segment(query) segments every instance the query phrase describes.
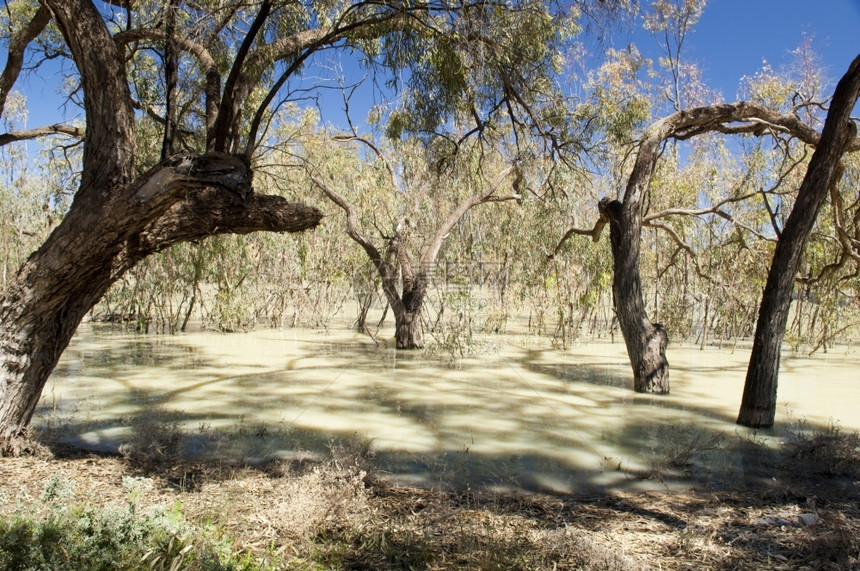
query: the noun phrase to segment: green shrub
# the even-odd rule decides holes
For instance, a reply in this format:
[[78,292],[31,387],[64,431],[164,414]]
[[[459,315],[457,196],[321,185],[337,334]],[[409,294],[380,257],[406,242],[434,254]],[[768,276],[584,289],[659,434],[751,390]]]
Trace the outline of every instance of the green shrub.
[[165,570],[184,569],[197,570],[260,569],[261,565],[247,558],[241,559],[233,552],[231,543],[220,536],[215,529],[196,526],[184,518],[179,505],[158,507],[142,510],[138,500],[143,489],[152,484],[148,479],[125,477],[124,482],[128,497],[124,503],[96,507],[90,504],[70,503],[69,485],[58,478],[50,480],[40,501],[30,505],[20,505],[14,514],[0,520],[0,568],[8,571],[25,570]]

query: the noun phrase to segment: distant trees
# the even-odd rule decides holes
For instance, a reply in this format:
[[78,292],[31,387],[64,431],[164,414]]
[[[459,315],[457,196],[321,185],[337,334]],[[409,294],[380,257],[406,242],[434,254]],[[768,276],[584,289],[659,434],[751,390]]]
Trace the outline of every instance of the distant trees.
[[[636,391],[669,392],[667,344],[672,335],[724,338],[750,334],[765,273],[762,257],[777,249],[762,307],[740,422],[765,427],[773,418],[779,343],[785,331],[795,275],[804,288],[791,330],[825,348],[849,322],[832,326],[839,297],[858,296],[856,281],[860,201],[839,186],[839,178],[858,180],[856,160],[839,157],[858,146],[847,111],[856,99],[856,61],[830,105],[829,127],[819,136],[820,94],[762,79],[746,102],[719,104],[680,49],[705,5],[701,0],[655,1],[644,22],[663,50],[661,85],[640,81],[650,63],[633,47],[606,50],[604,64],[590,75],[575,98],[561,88],[569,46],[585,21],[603,24],[628,3],[584,0],[563,6],[538,0],[415,3],[411,2],[162,1],[16,0],[6,6],[8,62],[0,78],[0,112],[6,126],[0,145],[46,136],[68,143],[43,183],[21,177],[0,186],[0,247],[4,252],[0,298],[0,440],[6,443],[25,431],[47,378],[79,324],[100,299],[107,318],[133,319],[141,329],[181,330],[204,304],[211,324],[226,331],[252,326],[259,317],[280,324],[299,322],[297,306],[324,324],[332,290],[349,285],[348,268],[367,257],[394,315],[398,348],[422,346],[421,315],[436,260],[490,261],[499,266],[497,331],[505,326],[513,303],[524,309],[534,330],[553,334],[564,343],[601,320],[612,321],[609,296],[630,357]],[[321,85],[305,71],[323,53],[348,53],[391,98],[371,109],[370,126],[393,141],[399,160],[383,161],[360,132],[333,134],[293,103]],[[82,105],[86,122],[26,128],[15,117],[22,109],[14,88],[29,53],[39,63],[60,58],[74,66],[66,79],[70,105]],[[342,216],[330,217],[326,229],[288,247],[270,236],[240,240],[230,234],[295,232],[316,227],[326,206],[346,214],[345,232],[359,248],[343,248]],[[609,249],[557,241],[566,224],[592,216],[597,203],[597,224],[568,232],[598,238],[609,225]],[[363,147],[336,158],[330,147],[352,142]],[[731,153],[717,136],[744,136]],[[517,207],[474,208],[515,197]],[[695,144],[691,152],[678,151],[681,140]],[[182,244],[156,260],[149,256]]]
[[[301,231],[318,225],[319,210],[253,192],[253,163],[286,96],[285,86],[298,76],[312,55],[325,48],[356,51],[381,70],[411,70],[392,79],[403,89],[419,89],[425,97],[412,99],[391,122],[393,131],[432,130],[446,122],[453,107],[471,109],[477,132],[489,136],[501,105],[513,120],[519,107],[539,92],[547,64],[551,66],[557,19],[539,3],[423,3],[238,1],[207,3],[119,1],[99,7],[90,0],[46,0],[42,3],[20,2],[15,7],[20,31],[10,37],[8,64],[0,82],[0,100],[5,100],[19,73],[23,50],[46,30],[59,30],[44,44],[56,55],[68,56],[76,68],[74,97],[82,96],[85,119],[79,188],[64,218],[40,248],[30,256],[0,293],[0,439],[7,443],[27,427],[46,380],[83,317],[119,277],[145,257],[177,243],[225,233]],[[7,134],[6,142],[51,133],[82,135],[77,129],[62,126]],[[503,25],[507,34],[494,33]]]

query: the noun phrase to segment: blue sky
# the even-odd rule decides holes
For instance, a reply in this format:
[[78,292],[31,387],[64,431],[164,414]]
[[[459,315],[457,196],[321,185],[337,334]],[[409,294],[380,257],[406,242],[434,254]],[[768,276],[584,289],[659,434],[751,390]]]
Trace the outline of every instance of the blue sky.
[[739,81],[742,76],[751,75],[762,68],[763,59],[778,69],[788,61],[788,52],[800,44],[805,34],[813,38],[813,48],[821,55],[823,64],[828,68],[824,74],[835,83],[846,71],[850,63],[860,52],[860,0],[711,0],[689,40],[687,57],[698,62],[705,72],[705,81],[722,91],[724,97],[729,100],[736,100]]
[[[813,37],[813,47],[821,56],[826,75],[832,82],[831,89],[860,51],[860,0],[711,0],[685,45],[683,57],[696,62],[704,70],[706,83],[721,91],[726,100],[737,100],[740,79],[761,69],[764,59],[777,69],[789,62],[789,52],[798,46],[805,35]],[[19,80],[18,89],[24,89],[30,100],[29,128],[63,120],[60,97],[56,95],[56,83],[60,78],[59,72],[47,70],[38,75]],[[637,43],[645,55],[656,55],[654,40],[644,33],[634,36]],[[342,121],[342,117],[329,116],[323,119],[335,123]],[[333,105],[340,106],[339,95],[332,99]]]

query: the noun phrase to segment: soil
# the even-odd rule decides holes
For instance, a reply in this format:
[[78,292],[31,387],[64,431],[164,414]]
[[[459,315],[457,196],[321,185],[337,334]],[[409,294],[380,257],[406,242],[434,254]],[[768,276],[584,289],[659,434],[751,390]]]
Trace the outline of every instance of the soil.
[[860,569],[860,482],[824,476],[776,479],[765,485],[718,491],[705,486],[678,491],[572,496],[419,489],[402,486],[377,473],[360,458],[336,458],[320,464],[273,464],[257,467],[189,464],[179,461],[141,462],[122,457],[69,451],[0,458],[0,515],[24,503],[37,502],[48,480],[60,477],[72,482],[76,501],[107,504],[126,500],[123,476],[145,477],[153,483],[140,499],[143,506],[172,505],[179,501],[188,520],[215,523],[232,537],[236,550],[279,562],[279,568],[406,569],[629,569]]

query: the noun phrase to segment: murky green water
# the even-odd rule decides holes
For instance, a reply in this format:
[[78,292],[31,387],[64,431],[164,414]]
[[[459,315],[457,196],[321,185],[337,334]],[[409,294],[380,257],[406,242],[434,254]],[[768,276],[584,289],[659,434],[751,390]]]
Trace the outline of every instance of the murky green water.
[[[375,345],[370,338],[347,331],[261,330],[245,334],[191,333],[173,336],[139,336],[85,323],[79,331],[47,385],[35,423],[54,428],[63,437],[96,447],[115,448],[135,431],[156,421],[177,424],[194,436],[189,453],[225,455],[246,460],[322,452],[333,440],[369,443],[379,465],[407,482],[425,485],[449,483],[567,492],[579,490],[666,485],[634,477],[687,443],[704,442],[720,434],[747,435],[733,423],[739,407],[749,348],[724,349],[670,346],[672,395],[657,397],[635,394],[623,343],[599,342],[577,345],[565,351],[553,349],[546,340],[519,335],[482,337],[489,351],[447,367],[444,358],[419,352],[395,352],[392,343]],[[860,430],[860,353],[855,347],[809,358],[785,355],[780,378],[778,425],[771,435],[800,418],[822,426],[833,420],[845,429]],[[722,470],[731,477],[743,475],[745,459],[723,455]],[[712,460],[698,454],[700,470]]]

